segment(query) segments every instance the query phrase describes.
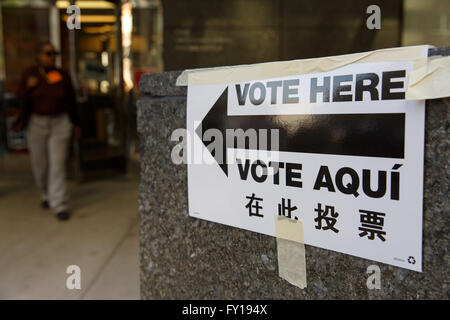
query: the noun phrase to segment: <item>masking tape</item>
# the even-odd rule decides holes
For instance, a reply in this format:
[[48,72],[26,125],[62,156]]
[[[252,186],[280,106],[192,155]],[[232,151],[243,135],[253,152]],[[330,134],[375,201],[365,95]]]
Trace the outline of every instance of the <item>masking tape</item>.
[[227,83],[273,78],[303,74],[325,72],[340,68],[353,63],[379,62],[390,61],[414,61],[414,69],[422,67],[426,64],[426,58],[428,50],[428,45],[415,46],[384,49],[367,52],[328,57],[286,61],[272,62],[248,65],[233,66],[187,70],[180,75],[177,80],[177,85],[197,85]]
[[215,70],[229,68],[227,69],[240,67],[242,66],[223,66],[221,67],[205,68],[191,69],[187,69],[182,72],[177,78],[176,82],[176,86],[187,86],[188,84],[188,75],[192,73],[210,71]]
[[305,250],[303,230],[302,222],[284,217],[274,216],[275,222],[275,228],[277,240],[277,248],[278,262],[279,276],[294,285],[302,289],[307,286],[306,275],[306,267]]
[[416,100],[441,98],[450,96],[450,56],[443,57],[441,56],[433,56],[427,59],[427,63],[414,70],[410,75],[409,80],[408,88],[405,95],[405,100]]
[[275,233],[276,237],[281,238],[295,242],[304,243],[304,238],[302,222],[297,220],[290,219],[283,216],[275,216]]
[[409,76],[409,84],[405,96],[406,100],[418,100],[440,98],[450,96],[450,86],[448,82],[450,71],[450,57],[433,56],[427,59],[428,45],[419,46],[403,47],[377,50],[368,52],[320,58],[286,61],[264,63],[248,65],[230,66],[189,70],[185,70],[177,79],[176,85],[182,86],[187,85],[193,85],[227,83],[273,78],[311,73],[326,72],[354,63],[397,61],[413,61],[413,69]]

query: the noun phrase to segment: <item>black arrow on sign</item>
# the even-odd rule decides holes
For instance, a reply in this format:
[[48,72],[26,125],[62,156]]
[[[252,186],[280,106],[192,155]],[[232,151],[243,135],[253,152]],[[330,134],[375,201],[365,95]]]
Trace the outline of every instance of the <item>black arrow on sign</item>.
[[[209,129],[217,129],[222,133],[223,141],[223,159],[219,159],[213,149],[211,153],[227,177],[228,175],[228,167],[226,155],[226,148],[236,148],[236,141],[226,141],[226,129],[241,129],[245,131],[249,129],[267,129],[269,138],[271,129],[279,129],[279,151],[324,154],[393,158],[404,158],[404,143],[405,113],[329,114],[304,114],[282,115],[227,115],[228,86],[209,111],[195,131],[207,148],[212,141],[203,140],[205,132]],[[270,140],[266,147],[258,150],[270,150]],[[246,144],[246,149],[251,149],[250,145]],[[259,140],[257,146],[261,145]]]

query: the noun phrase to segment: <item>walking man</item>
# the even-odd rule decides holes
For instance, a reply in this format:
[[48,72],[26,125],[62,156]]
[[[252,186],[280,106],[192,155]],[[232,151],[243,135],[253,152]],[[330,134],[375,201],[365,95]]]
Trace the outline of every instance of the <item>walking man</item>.
[[41,207],[50,208],[59,220],[65,220],[69,219],[66,174],[66,162],[73,125],[78,125],[75,94],[70,77],[66,72],[55,67],[55,62],[57,53],[52,43],[46,42],[39,45],[37,52],[37,65],[26,69],[22,75],[19,87],[19,97],[23,111],[14,126],[19,130],[26,127],[28,145],[33,173],[38,187],[41,193]]

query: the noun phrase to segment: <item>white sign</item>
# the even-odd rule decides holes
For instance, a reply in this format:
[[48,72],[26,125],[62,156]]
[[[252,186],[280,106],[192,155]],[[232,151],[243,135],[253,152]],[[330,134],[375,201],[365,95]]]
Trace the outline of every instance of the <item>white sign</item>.
[[[404,96],[413,63],[395,61],[351,64],[328,72],[223,84],[189,85],[187,104],[187,128],[191,138],[188,142],[188,196],[190,216],[268,235],[275,236],[275,216],[284,216],[302,222],[305,244],[332,250],[421,272],[422,260],[422,221],[425,101],[405,101]],[[247,133],[245,143],[240,145],[236,133],[239,129]],[[273,145],[279,151],[269,151]]]

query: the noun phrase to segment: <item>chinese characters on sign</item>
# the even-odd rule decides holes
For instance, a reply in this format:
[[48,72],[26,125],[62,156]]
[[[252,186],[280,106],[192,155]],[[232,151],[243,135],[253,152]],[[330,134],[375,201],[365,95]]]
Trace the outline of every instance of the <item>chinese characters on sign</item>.
[[[359,235],[359,237],[366,237],[370,240],[374,240],[376,235],[382,242],[386,241],[385,234],[387,233],[383,230],[385,213],[382,213],[359,209],[361,226],[358,230],[362,231]],[[318,203],[315,212],[317,212],[317,217],[313,220],[318,224],[314,227],[319,230],[330,230],[339,234],[339,230],[335,227],[339,213],[336,211],[334,206],[325,205],[325,208],[322,208],[322,204]],[[256,197],[254,192],[252,195],[245,198],[249,200],[245,206],[248,210],[248,215],[262,218],[265,216],[259,211],[263,209],[259,202],[263,202],[263,198]],[[283,216],[292,219],[298,220],[297,216],[292,216],[292,212],[298,209],[297,206],[293,206],[291,203],[291,199],[287,199],[287,205],[285,197],[280,200],[282,201],[278,205],[278,216]]]

